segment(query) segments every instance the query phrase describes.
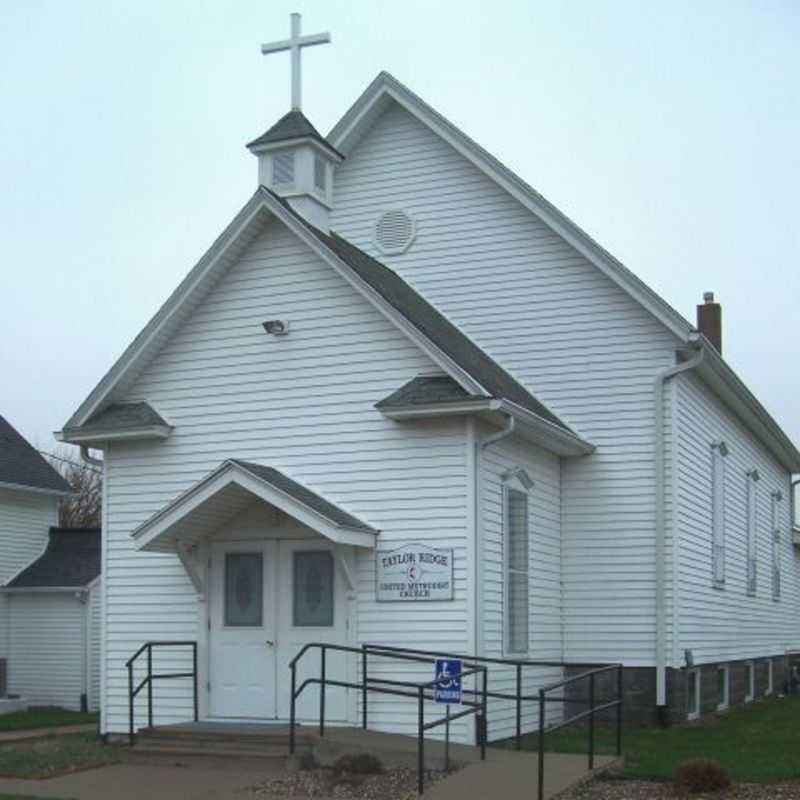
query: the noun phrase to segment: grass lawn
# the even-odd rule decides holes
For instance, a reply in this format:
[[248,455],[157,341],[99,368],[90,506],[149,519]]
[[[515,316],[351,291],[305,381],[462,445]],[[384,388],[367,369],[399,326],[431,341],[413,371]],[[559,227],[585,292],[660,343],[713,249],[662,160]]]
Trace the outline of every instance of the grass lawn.
[[99,716],[95,713],[85,713],[55,708],[43,708],[29,710],[0,715],[0,732],[81,724],[97,722]]
[[[800,695],[783,698],[772,698],[739,708],[708,722],[664,729],[648,728],[624,728],[623,733],[623,751],[625,758],[625,777],[640,779],[670,779],[681,762],[699,757],[716,759],[725,767],[734,782],[767,783],[800,780]],[[587,730],[569,728],[545,736],[546,751],[578,753],[586,752]],[[597,728],[596,733],[596,749],[598,753],[613,754],[615,745],[614,732],[607,728]],[[525,737],[523,744],[524,749],[536,749],[538,738],[535,734]]]
[[115,763],[120,760],[120,754],[117,748],[104,744],[93,734],[54,736],[5,744],[0,746],[0,777],[39,779]]

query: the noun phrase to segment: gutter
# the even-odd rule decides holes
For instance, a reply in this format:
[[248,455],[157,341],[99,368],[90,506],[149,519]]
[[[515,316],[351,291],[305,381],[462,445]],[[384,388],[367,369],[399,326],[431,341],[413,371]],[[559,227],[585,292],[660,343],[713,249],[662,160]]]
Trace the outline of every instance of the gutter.
[[[701,346],[696,346],[695,353],[688,361],[673,366],[659,373],[654,380],[655,435],[654,440],[655,484],[656,501],[655,506],[656,540],[655,546],[656,576],[655,598],[656,602],[656,681],[657,706],[662,707],[666,706],[666,513],[664,452],[665,448],[664,423],[664,389],[667,381],[679,374],[692,370],[703,361],[705,351]],[[673,560],[673,571],[677,567]]]

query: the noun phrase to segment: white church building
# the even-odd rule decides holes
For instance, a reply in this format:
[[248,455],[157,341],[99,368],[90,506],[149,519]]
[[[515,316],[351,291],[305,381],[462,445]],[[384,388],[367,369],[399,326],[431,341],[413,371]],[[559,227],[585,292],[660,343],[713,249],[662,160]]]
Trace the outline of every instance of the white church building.
[[[800,472],[800,452],[722,357],[720,307],[708,295],[695,324],[687,320],[536,191],[391,75],[381,72],[325,137],[301,112],[298,79],[290,112],[248,146],[259,164],[256,191],[63,427],[61,440],[101,451],[104,477],[101,723],[103,733],[128,732],[128,659],[148,641],[196,642],[200,719],[285,721],[289,715],[290,662],[306,643],[373,644],[552,664],[526,672],[526,692],[569,674],[575,664],[623,663],[627,717],[645,722],[682,720],[781,691],[792,651],[800,647],[800,559],[793,540],[792,475]],[[193,719],[191,681],[157,682],[153,706],[159,723]],[[381,730],[412,731],[417,707],[404,697],[371,697],[369,725]],[[326,714],[332,723],[360,724],[358,690],[329,689]],[[344,681],[360,681],[359,658],[332,652],[326,669]],[[489,708],[490,738],[511,735],[514,711],[508,703]],[[385,675],[432,677],[431,670],[384,661]],[[317,687],[300,698],[298,719],[316,721]],[[183,669],[184,650],[155,651],[162,669]],[[318,653],[301,661],[300,678],[319,672]],[[146,702],[136,703],[136,728],[146,724]],[[299,60],[299,24],[286,47]],[[536,721],[536,705],[529,704],[524,720]]]

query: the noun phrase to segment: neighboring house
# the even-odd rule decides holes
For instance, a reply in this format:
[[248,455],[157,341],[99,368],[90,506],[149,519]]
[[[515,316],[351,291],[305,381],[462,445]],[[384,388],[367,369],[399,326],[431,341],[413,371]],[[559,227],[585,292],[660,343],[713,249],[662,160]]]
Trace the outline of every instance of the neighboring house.
[[57,527],[59,499],[71,492],[70,486],[30,444],[4,419],[0,417],[0,588],[0,651],[6,693],[22,697],[29,705],[50,705],[73,709],[99,708],[100,622],[100,556],[101,538],[99,529],[66,529]]
[[[679,719],[780,688],[787,652],[800,644],[800,564],[790,536],[790,479],[800,468],[799,451],[722,358],[718,307],[709,297],[698,330],[535,191],[394,78],[382,72],[324,139],[297,109],[249,145],[259,162],[259,187],[228,227],[64,426],[62,440],[104,450],[104,640],[101,730],[123,734],[128,726],[127,659],[148,640],[178,639],[198,642],[201,718],[287,719],[290,661],[306,642],[371,643],[554,662],[556,666],[527,671],[526,692],[562,676],[573,662],[623,662],[630,717]],[[372,701],[369,725],[411,733],[416,721],[414,702],[384,696]],[[190,719],[193,699],[187,683],[160,688],[155,711],[160,722]],[[329,691],[328,718],[356,723],[358,692]],[[490,737],[510,734],[514,710],[507,705],[489,712]],[[330,656],[327,673],[359,680],[356,661]],[[316,695],[308,690],[299,708],[302,720],[316,719]],[[303,662],[300,677],[317,675],[317,656]],[[535,704],[525,705],[526,727],[537,718]],[[431,678],[428,667],[401,675]]]
[[[49,528],[58,524],[58,506],[60,498],[70,492],[70,487],[58,472],[0,415],[0,587],[41,553],[46,544]],[[5,659],[8,651],[8,630],[7,611],[4,597],[0,593],[0,659]],[[4,689],[0,684],[0,697]]]
[[100,570],[101,535],[99,529],[77,529],[52,527],[45,551],[0,590],[6,599],[8,626],[8,691],[25,699],[30,705],[59,707],[76,710],[97,710],[99,706],[99,677],[101,634],[101,586]]

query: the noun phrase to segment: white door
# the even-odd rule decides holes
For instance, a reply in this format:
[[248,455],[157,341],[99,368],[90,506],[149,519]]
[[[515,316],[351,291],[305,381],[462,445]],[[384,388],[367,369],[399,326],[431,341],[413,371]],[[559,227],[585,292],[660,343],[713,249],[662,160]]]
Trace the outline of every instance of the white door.
[[[289,663],[306,644],[312,642],[346,645],[348,641],[348,605],[343,574],[337,555],[337,546],[325,540],[315,539],[299,541],[281,541],[279,558],[280,570],[280,588],[278,678],[282,688],[278,696],[278,713],[281,718],[289,718],[290,684]],[[355,659],[341,652],[328,651],[326,658],[326,678],[354,682]],[[326,691],[326,720],[331,721],[346,721],[348,717],[348,690],[330,686]],[[319,716],[319,685],[309,685],[298,698],[297,719],[317,722]],[[320,677],[320,651],[315,648],[306,653],[298,665],[297,688],[307,679]]]
[[276,697],[277,635],[277,541],[262,541],[214,543],[211,555],[211,575],[209,693],[209,706],[211,717],[270,719],[277,717]]

